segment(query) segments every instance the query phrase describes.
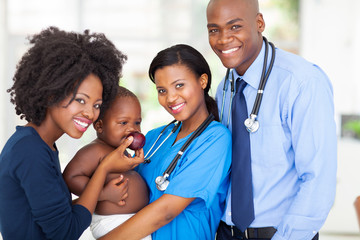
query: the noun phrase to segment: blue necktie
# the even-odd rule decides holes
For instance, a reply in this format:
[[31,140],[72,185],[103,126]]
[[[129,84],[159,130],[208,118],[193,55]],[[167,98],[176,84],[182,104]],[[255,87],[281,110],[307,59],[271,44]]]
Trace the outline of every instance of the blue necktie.
[[232,166],[231,179],[232,183],[231,194],[231,203],[232,221],[243,233],[248,226],[249,226],[254,219],[254,206],[253,202],[252,179],[251,165],[250,144],[250,136],[244,125],[244,121],[248,116],[245,97],[244,98],[243,90],[247,84],[245,81],[238,78],[236,86],[237,90],[233,101],[232,116]]

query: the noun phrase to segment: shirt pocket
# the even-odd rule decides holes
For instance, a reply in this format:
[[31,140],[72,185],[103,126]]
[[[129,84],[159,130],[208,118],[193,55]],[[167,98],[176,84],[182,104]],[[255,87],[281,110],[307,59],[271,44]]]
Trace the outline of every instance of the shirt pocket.
[[272,168],[291,164],[294,155],[293,150],[291,144],[291,139],[290,132],[287,127],[280,124],[262,124],[256,133],[251,133],[251,151],[252,163],[255,164],[262,165],[263,167]]

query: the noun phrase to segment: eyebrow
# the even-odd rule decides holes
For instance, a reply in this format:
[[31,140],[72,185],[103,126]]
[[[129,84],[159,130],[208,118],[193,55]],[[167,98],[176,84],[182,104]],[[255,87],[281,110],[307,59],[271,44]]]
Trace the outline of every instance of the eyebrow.
[[90,98],[87,94],[83,93],[77,93],[84,96],[88,98],[89,99]]
[[171,85],[175,85],[175,86],[180,82],[186,81],[186,79],[182,78],[181,78],[174,80],[171,84]]
[[[242,21],[244,20],[241,18],[236,18],[234,19],[233,19],[227,22],[226,25],[231,25],[237,22]],[[208,29],[210,27],[217,27],[218,25],[219,24],[209,23],[211,24],[207,24]]]
[[[90,98],[90,96],[85,93],[76,93],[82,95],[88,98],[89,100]],[[101,98],[99,99],[95,100],[97,101],[103,101],[103,99]]]
[[228,23],[227,21],[227,25],[230,25],[240,21],[245,21],[241,18],[236,18],[232,20],[231,19]]
[[[172,82],[171,81],[171,85],[175,85],[176,84],[180,81],[184,81],[186,79],[180,78],[178,79],[177,79]],[[164,87],[162,86],[156,86],[157,89],[162,88]]]

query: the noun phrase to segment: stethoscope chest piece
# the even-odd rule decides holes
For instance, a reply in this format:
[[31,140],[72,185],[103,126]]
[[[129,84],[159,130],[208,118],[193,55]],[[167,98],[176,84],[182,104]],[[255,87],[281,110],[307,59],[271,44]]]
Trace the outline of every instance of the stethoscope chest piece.
[[256,132],[259,128],[259,122],[255,119],[257,118],[252,116],[254,115],[251,115],[249,119],[248,117],[244,122],[244,124],[248,132],[252,133]]
[[166,174],[162,176],[158,176],[155,180],[156,186],[159,191],[165,191],[167,188],[169,184],[169,180],[167,180],[167,176],[168,177]]

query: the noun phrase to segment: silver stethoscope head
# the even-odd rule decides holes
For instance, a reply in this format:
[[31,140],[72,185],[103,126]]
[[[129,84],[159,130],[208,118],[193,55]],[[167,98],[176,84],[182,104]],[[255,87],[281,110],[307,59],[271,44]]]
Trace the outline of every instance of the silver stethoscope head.
[[259,123],[256,119],[257,116],[253,114],[251,114],[249,118],[247,118],[244,122],[244,124],[248,132],[252,133],[256,132],[259,128]]
[[164,176],[158,176],[155,180],[156,186],[159,191],[165,191],[167,188],[169,184],[169,180],[167,178],[170,176],[167,174],[162,175]]

